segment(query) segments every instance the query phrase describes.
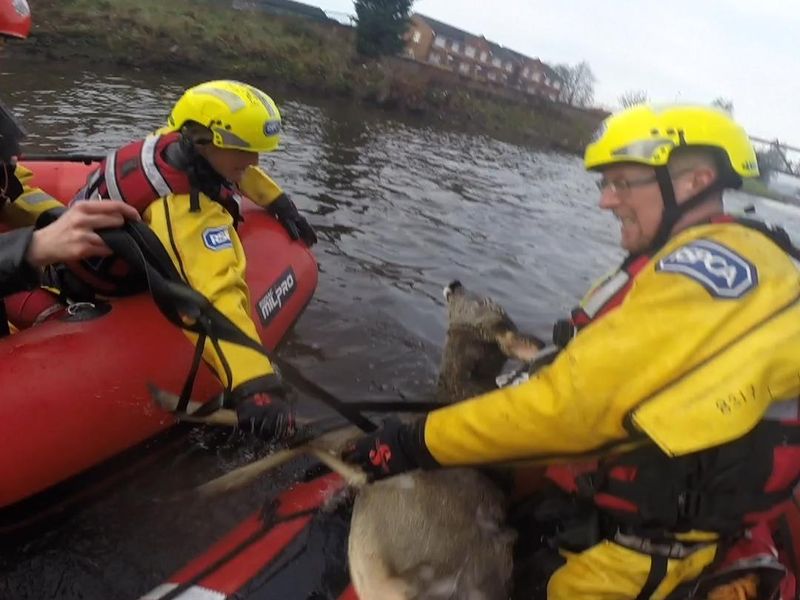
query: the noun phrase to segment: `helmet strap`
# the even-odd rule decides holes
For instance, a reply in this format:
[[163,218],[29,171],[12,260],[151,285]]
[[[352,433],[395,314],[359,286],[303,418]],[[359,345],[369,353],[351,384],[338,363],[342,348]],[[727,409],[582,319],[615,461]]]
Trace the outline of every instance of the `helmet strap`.
[[663,209],[661,221],[655,239],[647,252],[654,253],[666,244],[674,227],[682,216],[691,210],[699,206],[712,195],[723,190],[729,186],[725,181],[724,177],[719,177],[707,187],[680,204],[675,200],[674,188],[670,172],[666,166],[655,167],[657,181],[662,195]]
[[662,198],[663,209],[661,221],[654,240],[648,251],[653,253],[660,249],[668,240],[671,231],[681,215],[676,201],[670,172],[666,166],[657,166],[655,169],[656,178],[659,186]]
[[[218,201],[221,196],[221,190],[225,183],[224,179],[215,171],[208,162],[197,150],[196,146],[198,142],[194,141],[185,132],[181,131],[178,144],[175,145],[177,150],[170,158],[172,165],[188,174],[192,187],[190,198],[190,211],[195,212],[200,210],[198,191],[214,200]],[[170,148],[168,146],[168,156]]]

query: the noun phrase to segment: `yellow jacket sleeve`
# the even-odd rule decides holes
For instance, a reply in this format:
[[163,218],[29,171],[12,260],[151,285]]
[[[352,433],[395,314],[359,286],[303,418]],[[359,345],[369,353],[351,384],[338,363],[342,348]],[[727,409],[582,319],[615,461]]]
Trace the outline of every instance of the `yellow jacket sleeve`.
[[[800,355],[800,277],[793,261],[764,235],[739,225],[719,224],[691,228],[672,240],[640,273],[622,304],[581,331],[549,367],[518,387],[502,389],[429,414],[425,424],[424,443],[434,458],[443,465],[492,463],[524,459],[550,459],[596,453],[630,442],[632,437],[650,437],[669,453],[689,452],[736,438],[755,425],[771,402],[798,395],[796,356]],[[752,285],[738,297],[717,297],[701,282],[697,271],[678,272],[660,269],[660,263],[701,240],[709,240],[733,252],[752,267]],[[726,412],[720,398],[750,394]],[[710,259],[710,269],[721,267]]]
[[265,208],[284,193],[281,188],[264,170],[257,166],[251,166],[246,169],[239,186],[240,191],[258,205]]
[[[231,215],[219,204],[201,193],[199,197],[200,211],[191,211],[189,195],[171,195],[153,202],[144,212],[143,219],[159,238],[185,282],[209,299],[213,306],[228,317],[248,337],[260,344],[256,326],[252,318],[249,290],[245,279],[246,259],[243,247],[234,228]],[[217,353],[210,341],[206,341],[202,358],[213,368],[222,383],[234,389],[252,380],[273,375],[274,371],[268,358],[255,350],[228,342],[220,342],[223,357]],[[187,331],[187,335],[194,343],[198,336]],[[226,372],[226,363],[231,376]]]
[[50,210],[64,208],[63,204],[39,188],[34,188],[29,185],[33,175],[31,171],[18,164],[13,172],[23,186],[23,193],[12,202],[5,204],[0,212],[0,220],[14,228],[35,225],[37,220],[40,215]]

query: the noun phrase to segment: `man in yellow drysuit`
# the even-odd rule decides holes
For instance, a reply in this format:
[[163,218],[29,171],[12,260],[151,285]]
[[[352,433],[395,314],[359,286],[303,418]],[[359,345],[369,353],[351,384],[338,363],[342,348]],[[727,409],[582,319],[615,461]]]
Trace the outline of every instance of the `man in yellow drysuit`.
[[680,583],[694,580],[713,562],[721,543],[740,538],[745,530],[791,498],[791,492],[800,479],[800,431],[796,398],[800,389],[800,275],[797,252],[784,233],[755,222],[738,221],[723,214],[722,191],[758,174],[755,153],[745,132],[724,112],[706,107],[677,105],[663,107],[637,106],[607,118],[585,152],[585,167],[600,174],[600,207],[613,213],[620,223],[621,245],[629,254],[619,269],[592,289],[570,319],[573,334],[554,361],[517,387],[501,389],[434,412],[412,425],[389,420],[379,432],[360,438],[345,453],[346,459],[363,467],[374,477],[385,477],[411,469],[535,460],[546,463],[602,457],[588,469],[551,468],[548,473],[559,488],[590,507],[590,514],[571,536],[571,545],[558,540],[561,558],[549,575],[546,597],[557,600],[666,598]]

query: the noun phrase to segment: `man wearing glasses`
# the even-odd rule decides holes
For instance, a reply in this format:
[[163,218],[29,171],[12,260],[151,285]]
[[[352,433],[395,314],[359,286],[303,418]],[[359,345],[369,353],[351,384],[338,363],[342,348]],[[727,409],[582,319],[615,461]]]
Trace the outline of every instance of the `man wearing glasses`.
[[[736,551],[750,559],[761,551],[743,545],[763,541],[764,559],[782,577],[783,571],[773,555],[770,533],[800,478],[800,425],[797,399],[800,388],[800,273],[797,252],[784,232],[753,221],[734,220],[723,213],[722,192],[758,175],[755,153],[746,133],[725,113],[705,106],[636,106],[608,118],[585,151],[585,166],[601,174],[599,207],[611,211],[620,223],[621,245],[629,254],[619,269],[591,290],[557,336],[562,349],[553,362],[518,386],[502,389],[432,413],[412,425],[389,420],[381,430],[357,440],[344,455],[378,479],[412,469],[532,461],[546,463],[553,486],[541,507],[559,523],[554,529],[520,529],[520,537],[546,541],[545,547],[558,548],[543,575],[549,599],[665,599],[715,565]],[[762,586],[758,597],[776,597],[763,571],[753,580],[745,577],[743,584]]]

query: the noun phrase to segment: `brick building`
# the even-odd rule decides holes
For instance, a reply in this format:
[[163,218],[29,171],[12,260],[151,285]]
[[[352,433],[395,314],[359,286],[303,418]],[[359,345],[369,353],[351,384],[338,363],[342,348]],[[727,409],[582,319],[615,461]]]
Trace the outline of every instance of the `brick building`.
[[559,98],[562,82],[553,69],[536,58],[531,58],[494,43],[481,36],[477,36],[428,17],[416,13],[411,16],[411,23],[407,32],[405,55],[415,60],[446,69],[477,80],[520,90],[529,94],[543,96],[555,101]]

